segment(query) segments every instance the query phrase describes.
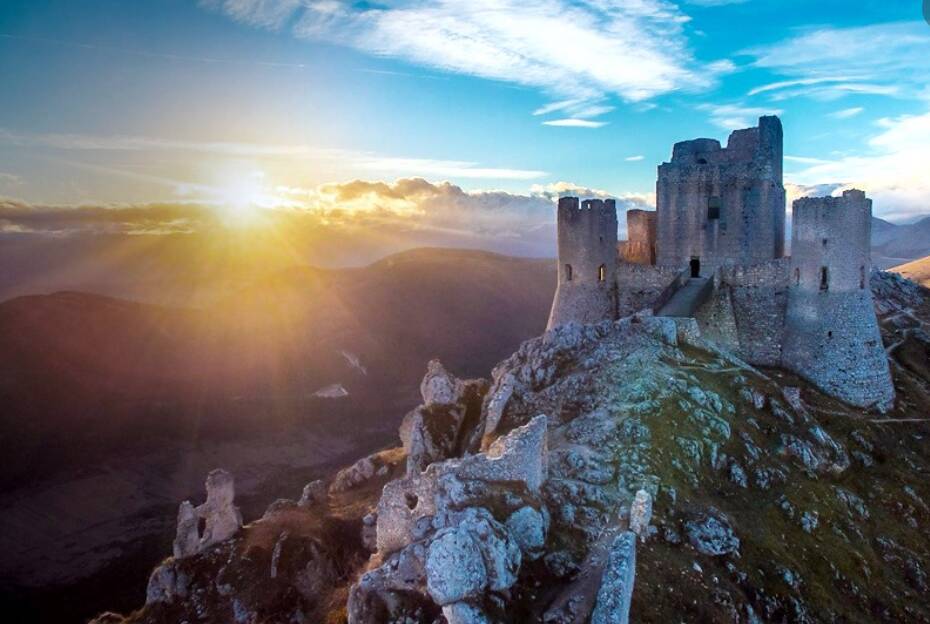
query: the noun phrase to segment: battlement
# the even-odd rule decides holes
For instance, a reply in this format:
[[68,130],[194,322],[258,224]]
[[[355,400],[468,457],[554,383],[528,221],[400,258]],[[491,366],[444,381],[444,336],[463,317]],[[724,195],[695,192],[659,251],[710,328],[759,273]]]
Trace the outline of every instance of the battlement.
[[565,223],[566,225],[577,224],[584,222],[602,222],[607,226],[612,221],[616,224],[616,201],[612,199],[587,199],[581,202],[578,197],[561,197],[558,202],[558,220],[559,224]]
[[759,126],[734,131],[729,135],[726,147],[722,147],[717,139],[700,138],[674,144],[671,161],[660,165],[660,173],[663,168],[667,169],[671,166],[700,167],[705,166],[709,167],[731,165],[738,163],[770,162],[778,168],[772,172],[780,179],[783,134],[780,120],[774,116],[764,116],[759,119]]

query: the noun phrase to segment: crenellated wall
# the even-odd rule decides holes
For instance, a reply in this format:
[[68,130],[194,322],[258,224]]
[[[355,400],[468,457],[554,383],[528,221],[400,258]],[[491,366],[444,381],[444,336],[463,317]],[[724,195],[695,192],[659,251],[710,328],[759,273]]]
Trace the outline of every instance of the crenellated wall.
[[788,296],[782,364],[830,393],[853,405],[888,408],[894,401],[894,390],[876,316],[869,282],[870,264],[871,202],[862,191],[848,190],[840,197],[802,198],[793,203],[792,255],[790,263]]
[[566,197],[559,200],[557,213],[558,231],[558,284],[547,328],[551,328],[570,321],[588,323],[617,318],[616,260],[617,256],[617,220],[615,200],[592,199],[581,202],[575,197]]

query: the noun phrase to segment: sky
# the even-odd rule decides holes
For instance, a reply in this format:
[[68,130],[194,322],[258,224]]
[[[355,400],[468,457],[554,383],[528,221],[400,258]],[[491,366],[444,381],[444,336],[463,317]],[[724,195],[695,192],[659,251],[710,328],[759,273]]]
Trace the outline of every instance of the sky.
[[657,165],[670,157],[672,143],[702,136],[724,140],[731,130],[754,125],[761,114],[779,114],[785,127],[785,179],[790,198],[863,187],[873,199],[875,215],[903,223],[930,212],[930,31],[918,0],[778,0],[460,0],[132,0],[3,0],[0,11],[0,233],[66,235],[99,231],[153,234],[249,225],[286,216],[318,227],[416,230],[417,242],[455,239],[456,244],[544,256],[552,242],[553,198],[566,193],[618,197],[622,207],[652,207]]

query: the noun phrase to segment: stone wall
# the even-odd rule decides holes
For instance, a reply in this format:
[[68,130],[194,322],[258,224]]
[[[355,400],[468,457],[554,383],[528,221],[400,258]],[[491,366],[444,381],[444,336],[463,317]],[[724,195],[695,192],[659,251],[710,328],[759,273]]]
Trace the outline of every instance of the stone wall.
[[551,311],[547,329],[572,321],[587,323],[616,318],[617,308],[616,286],[617,220],[615,201],[594,199],[579,203],[578,198],[567,197],[559,199],[558,210],[558,255],[559,259],[558,284]]
[[777,117],[761,117],[758,127],[735,131],[730,137],[725,149],[714,139],[699,139],[677,143],[673,149],[672,161],[659,165],[657,187],[657,228],[656,251],[658,264],[679,266],[687,264],[693,258],[700,258],[702,275],[711,275],[717,267],[730,263],[751,265],[782,257],[784,252],[785,195],[782,179],[782,127]]
[[665,291],[679,276],[681,272],[681,268],[628,263],[620,260],[616,267],[617,297],[617,317],[622,318],[647,308],[655,310],[661,296]]
[[833,395],[853,405],[886,408],[893,403],[894,391],[886,354],[881,340],[869,283],[870,267],[871,202],[862,191],[848,190],[840,197],[804,198],[794,202],[792,241],[783,366],[800,374]]
[[748,266],[723,266],[715,274],[715,291],[713,297],[697,314],[702,333],[705,337],[733,350],[742,358],[755,365],[777,366],[781,364],[782,339],[787,301],[788,271],[788,259],[779,259]]

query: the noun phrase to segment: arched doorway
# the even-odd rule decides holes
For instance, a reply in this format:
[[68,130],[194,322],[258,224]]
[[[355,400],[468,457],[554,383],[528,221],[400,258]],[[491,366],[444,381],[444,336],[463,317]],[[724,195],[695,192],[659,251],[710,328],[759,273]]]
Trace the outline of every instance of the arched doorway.
[[690,273],[692,278],[700,277],[700,259],[697,257],[692,257],[690,261]]

